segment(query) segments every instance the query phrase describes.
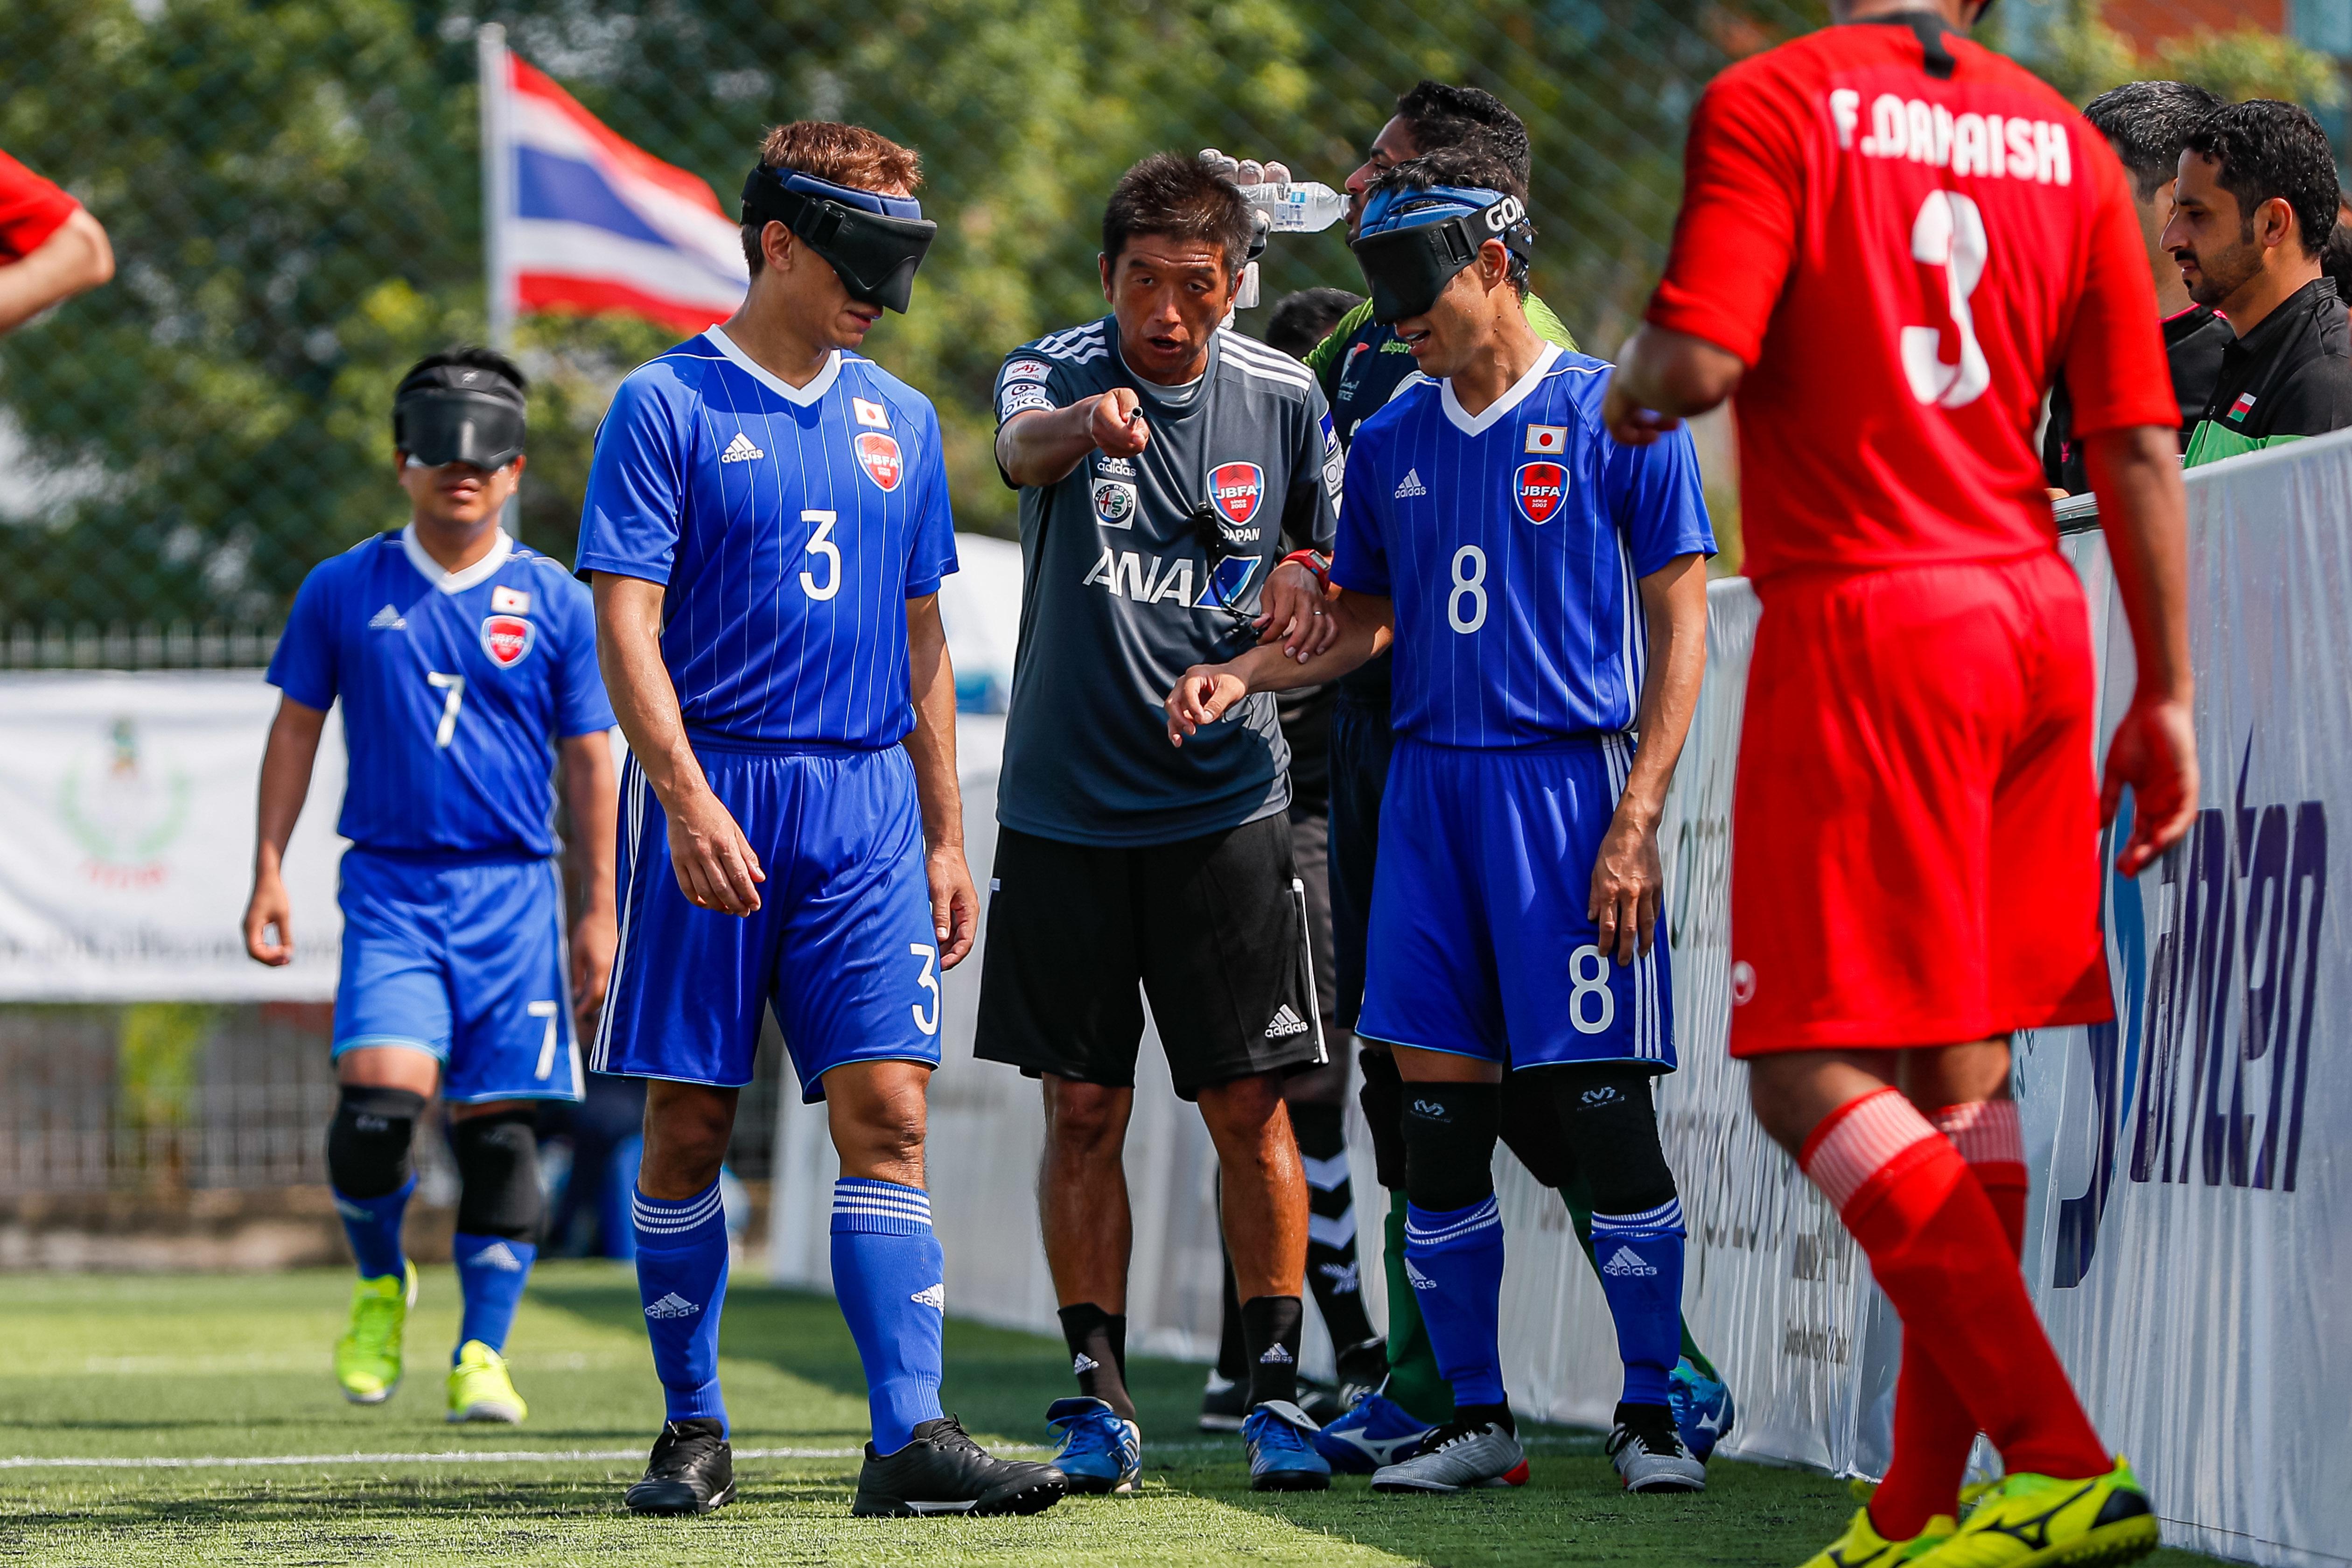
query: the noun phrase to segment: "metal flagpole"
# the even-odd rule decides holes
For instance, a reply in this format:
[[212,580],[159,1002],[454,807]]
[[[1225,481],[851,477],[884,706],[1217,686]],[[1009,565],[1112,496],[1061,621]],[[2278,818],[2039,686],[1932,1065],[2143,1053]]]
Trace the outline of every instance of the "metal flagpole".
[[[509,75],[504,27],[494,23],[480,26],[477,34],[482,156],[483,245],[486,271],[486,304],[488,343],[496,352],[511,357],[514,352],[515,294],[503,239],[507,218],[513,209],[512,190],[514,169],[509,121]],[[501,512],[500,523],[511,537],[520,538],[520,482]]]

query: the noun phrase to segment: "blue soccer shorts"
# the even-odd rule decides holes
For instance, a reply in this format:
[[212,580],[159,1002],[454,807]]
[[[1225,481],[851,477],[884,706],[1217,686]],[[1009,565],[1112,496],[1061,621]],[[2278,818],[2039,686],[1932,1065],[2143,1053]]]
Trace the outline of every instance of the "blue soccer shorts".
[[554,860],[472,860],[393,857],[353,847],[341,859],[340,898],[344,921],[332,1050],[336,1056],[363,1047],[398,1047],[428,1051],[443,1064],[442,1096],[455,1104],[516,1099],[579,1100],[583,1088],[569,984],[564,889]]
[[735,1088],[752,1081],[762,1006],[772,1006],[807,1101],[822,1100],[824,1074],[845,1063],[882,1059],[940,1063],[940,976],[912,763],[903,749],[735,752],[698,742],[696,752],[712,789],[743,831],[765,873],[759,910],[742,918],[693,906],[680,889],[670,857],[666,816],[633,756],[623,765],[619,858],[620,947],[591,1068],[600,1072]]
[[1670,1071],[1675,1066],[1668,952],[1662,918],[1651,951],[1622,968],[1601,949],[1588,912],[1592,868],[1630,769],[1633,746],[1625,737],[1606,735],[1511,751],[1458,749],[1398,740],[1382,805],[1368,945],[1366,993],[1356,1032],[1377,1040],[1507,1063],[1513,1068],[1631,1058]]

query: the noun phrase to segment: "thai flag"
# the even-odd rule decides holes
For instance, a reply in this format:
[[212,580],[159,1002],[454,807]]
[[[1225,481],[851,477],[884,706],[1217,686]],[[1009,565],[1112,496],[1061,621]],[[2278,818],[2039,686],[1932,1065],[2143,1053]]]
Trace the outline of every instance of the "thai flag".
[[522,310],[629,314],[692,333],[730,315],[741,302],[749,281],[737,220],[724,212],[706,181],[653,157],[613,132],[548,77],[503,47],[502,30],[485,27],[481,40],[489,312],[494,332]]

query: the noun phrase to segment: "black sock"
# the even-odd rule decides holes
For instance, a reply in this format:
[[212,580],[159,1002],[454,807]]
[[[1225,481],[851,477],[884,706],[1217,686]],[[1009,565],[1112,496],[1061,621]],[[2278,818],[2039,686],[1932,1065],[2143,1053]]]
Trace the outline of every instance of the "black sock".
[[1108,1314],[1091,1302],[1062,1308],[1058,1312],[1081,1394],[1105,1400],[1123,1420],[1137,1420],[1136,1412],[1124,1381],[1126,1316]]
[[1492,1425],[1500,1426],[1506,1433],[1516,1436],[1515,1421],[1507,1404],[1457,1405],[1453,1420],[1465,1426]]
[[[1309,1190],[1310,1213],[1307,1268],[1308,1282],[1336,1351],[1344,1358],[1361,1363],[1375,1359],[1384,1367],[1386,1355],[1363,1304],[1357,1242],[1357,1226],[1341,1106],[1312,1103],[1288,1107]],[[1362,1373],[1363,1367],[1341,1367],[1343,1379]]]
[[1235,1279],[1229,1252],[1223,1250],[1221,1238],[1223,1280],[1223,1300],[1220,1346],[1216,1366],[1217,1373],[1231,1383],[1243,1384],[1248,1379],[1248,1358]]
[[1297,1362],[1303,1320],[1303,1302],[1296,1296],[1259,1296],[1242,1303],[1241,1313],[1250,1371],[1248,1404],[1251,1408],[1274,1400],[1296,1403],[1297,1395]]

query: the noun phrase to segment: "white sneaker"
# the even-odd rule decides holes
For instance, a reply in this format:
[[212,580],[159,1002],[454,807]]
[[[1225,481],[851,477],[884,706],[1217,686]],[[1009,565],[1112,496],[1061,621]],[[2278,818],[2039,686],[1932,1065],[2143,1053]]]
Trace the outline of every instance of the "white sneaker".
[[1614,1426],[1604,1447],[1626,1489],[1634,1492],[1695,1492],[1706,1489],[1706,1466],[1691,1453],[1677,1430],[1669,1405],[1619,1405]]
[[1370,1485],[1375,1491],[1442,1493],[1468,1489],[1525,1485],[1529,1477],[1524,1451],[1515,1435],[1496,1423],[1484,1422],[1474,1425],[1449,1423],[1430,1435],[1413,1457],[1374,1471]]

